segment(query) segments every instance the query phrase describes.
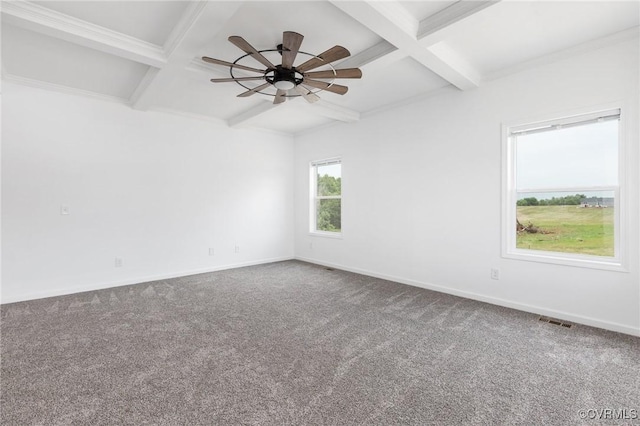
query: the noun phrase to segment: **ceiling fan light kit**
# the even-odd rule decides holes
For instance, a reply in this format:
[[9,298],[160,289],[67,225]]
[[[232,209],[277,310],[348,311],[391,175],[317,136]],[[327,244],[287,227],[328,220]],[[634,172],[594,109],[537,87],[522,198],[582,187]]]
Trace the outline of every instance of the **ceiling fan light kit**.
[[[286,30],[283,34],[283,42],[274,49],[258,50],[241,37],[232,35],[228,40],[246,53],[232,62],[206,57],[202,57],[203,61],[217,65],[228,67],[231,77],[210,79],[212,83],[235,82],[247,90],[237,97],[247,97],[257,93],[268,96],[274,97],[273,104],[279,104],[292,97],[303,97],[307,102],[312,103],[320,99],[316,93],[323,91],[344,95],[349,89],[345,86],[334,84],[335,79],[349,78],[354,79],[360,79],[362,74],[359,68],[338,69],[334,68],[331,63],[350,56],[350,52],[345,48],[337,45],[317,55],[310,54],[299,50],[304,37],[300,34]],[[241,64],[238,62],[249,56],[267,68],[260,69]],[[281,55],[281,65],[275,65],[262,53],[277,52]],[[261,74],[260,76],[236,76],[233,70],[239,70]],[[296,58],[299,54],[311,57],[301,64],[294,66]],[[251,87],[243,83],[249,81],[264,81],[256,87]],[[317,71],[311,71],[324,66],[330,68]]]

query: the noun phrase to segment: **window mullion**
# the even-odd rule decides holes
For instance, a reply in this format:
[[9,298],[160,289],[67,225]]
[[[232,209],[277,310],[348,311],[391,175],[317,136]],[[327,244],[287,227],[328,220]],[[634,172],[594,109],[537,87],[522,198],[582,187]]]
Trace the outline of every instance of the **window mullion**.
[[579,186],[573,187],[557,187],[549,188],[551,187],[531,188],[521,188],[523,189],[516,188],[515,193],[541,193],[570,192],[593,191],[613,191],[619,188],[619,186],[603,186],[583,187]]

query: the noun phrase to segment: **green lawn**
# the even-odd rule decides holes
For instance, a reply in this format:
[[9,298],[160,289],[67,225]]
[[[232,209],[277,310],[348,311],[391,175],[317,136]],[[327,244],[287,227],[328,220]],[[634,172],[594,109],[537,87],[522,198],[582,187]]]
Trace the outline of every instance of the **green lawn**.
[[614,257],[614,208],[585,208],[575,206],[517,206],[517,217],[521,224],[526,225],[531,223],[541,231],[535,234],[524,232],[518,232],[516,244],[517,248],[605,256]]

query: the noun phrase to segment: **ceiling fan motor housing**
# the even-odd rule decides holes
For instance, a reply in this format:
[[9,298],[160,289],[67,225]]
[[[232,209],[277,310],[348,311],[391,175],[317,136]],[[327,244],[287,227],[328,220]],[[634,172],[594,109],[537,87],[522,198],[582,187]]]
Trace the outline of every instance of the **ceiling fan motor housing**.
[[[296,86],[302,82],[302,78],[297,78],[295,68],[290,69],[284,68],[280,65],[277,65],[275,69],[270,71],[265,77],[268,82],[274,85],[277,89],[284,90],[288,90],[292,89]],[[270,72],[274,72],[272,76],[268,75]]]

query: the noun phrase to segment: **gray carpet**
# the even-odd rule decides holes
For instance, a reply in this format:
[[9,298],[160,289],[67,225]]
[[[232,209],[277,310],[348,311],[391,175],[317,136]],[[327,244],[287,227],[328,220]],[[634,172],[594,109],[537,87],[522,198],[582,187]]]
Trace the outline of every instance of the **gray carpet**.
[[583,326],[563,327],[541,322],[534,315],[347,272],[294,261],[289,261],[2,306],[1,411],[0,420],[3,425],[54,424],[157,424],[180,425],[215,424],[313,425],[474,424],[534,425],[549,424],[640,424],[640,339]]

